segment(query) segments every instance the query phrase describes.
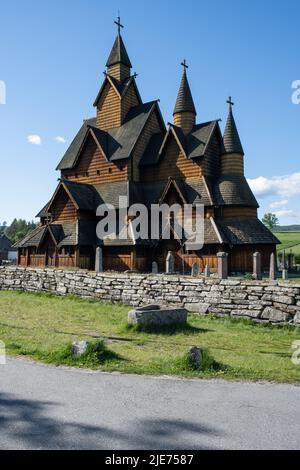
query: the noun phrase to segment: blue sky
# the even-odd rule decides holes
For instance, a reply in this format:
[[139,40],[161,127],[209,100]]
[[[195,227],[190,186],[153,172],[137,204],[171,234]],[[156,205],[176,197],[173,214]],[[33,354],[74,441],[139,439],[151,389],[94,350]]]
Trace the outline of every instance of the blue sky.
[[[116,29],[113,23],[120,8],[122,21],[126,26],[123,37],[135,71],[139,74],[138,85],[144,101],[160,98],[162,111],[166,121],[170,121],[181,77],[181,61],[185,57],[189,64],[189,79],[198,113],[198,123],[221,117],[223,130],[227,115],[226,99],[231,94],[235,103],[234,113],[246,155],[246,173],[261,205],[260,215],[268,211],[277,212],[282,224],[300,223],[300,206],[299,128],[300,106],[292,103],[292,82],[300,80],[299,57],[299,25],[300,5],[297,0],[277,1],[266,0],[262,1],[216,0],[211,3],[193,0],[152,1],[136,0],[108,1],[98,0],[16,0],[12,2],[1,2],[1,18],[0,41],[1,46],[0,79],[6,86],[6,105],[0,105],[0,150],[1,172],[0,195],[0,220],[10,222],[15,217],[32,219],[53,193],[59,175],[55,168],[84,119],[94,115],[93,103],[102,82],[106,61],[116,35]],[[30,144],[27,136],[40,136],[32,139]]]

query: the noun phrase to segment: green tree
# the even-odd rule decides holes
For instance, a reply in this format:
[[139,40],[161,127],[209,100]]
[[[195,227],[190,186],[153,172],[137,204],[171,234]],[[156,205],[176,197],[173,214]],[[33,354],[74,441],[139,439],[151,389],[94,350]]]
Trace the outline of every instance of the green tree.
[[20,240],[25,237],[28,233],[36,227],[36,225],[33,221],[29,222],[25,220],[21,219],[14,219],[11,225],[10,226],[6,228],[5,233],[8,238],[14,243],[18,242]]
[[270,230],[274,230],[279,224],[279,220],[275,214],[270,213],[266,213],[263,218],[262,220],[263,224],[269,228]]

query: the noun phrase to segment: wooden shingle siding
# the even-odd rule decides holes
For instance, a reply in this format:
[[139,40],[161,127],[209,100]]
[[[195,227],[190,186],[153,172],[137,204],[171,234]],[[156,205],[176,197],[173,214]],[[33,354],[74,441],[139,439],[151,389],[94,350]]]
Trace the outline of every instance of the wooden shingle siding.
[[102,94],[97,107],[97,127],[103,130],[106,130],[118,127],[121,125],[121,101],[116,91],[108,81],[105,87]]
[[122,82],[122,81],[130,76],[130,68],[123,64],[116,64],[109,67],[108,68],[108,75],[109,75],[119,81]]
[[97,184],[113,182],[125,181],[128,179],[129,175],[130,162],[120,160],[117,164],[107,161],[101,152],[93,137],[90,134],[81,152],[80,159],[74,169],[64,171],[63,174],[68,180],[80,183]]
[[163,181],[168,180],[169,177],[178,178],[183,178],[202,177],[202,169],[200,165],[185,157],[180,150],[178,145],[173,136],[170,136],[168,145],[161,158],[159,165],[143,170],[143,181]]
[[53,221],[58,222],[67,221],[71,221],[75,220],[77,216],[77,212],[75,207],[73,203],[63,188],[61,188],[57,194],[55,199],[49,209],[51,213]]
[[182,113],[176,113],[174,116],[174,124],[179,127],[181,128],[185,135],[190,133],[193,128],[195,124],[195,114],[190,112],[186,112]]
[[228,155],[223,155],[221,159],[221,169],[222,175],[230,174],[231,175],[235,174],[240,175],[244,175],[244,159],[242,155],[236,154],[230,154]]
[[225,219],[231,219],[236,218],[240,219],[247,218],[257,218],[257,209],[253,207],[224,207],[222,210],[222,214]]

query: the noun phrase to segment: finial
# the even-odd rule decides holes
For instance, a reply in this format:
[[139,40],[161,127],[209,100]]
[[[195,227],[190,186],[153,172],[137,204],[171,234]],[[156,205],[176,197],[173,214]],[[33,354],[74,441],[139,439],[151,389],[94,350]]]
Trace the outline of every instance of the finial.
[[229,103],[230,109],[231,111],[232,107],[233,105],[234,107],[234,101],[233,103],[232,98],[230,95],[229,98],[227,101],[228,105]]
[[118,29],[118,33],[120,36],[121,28],[125,28],[124,27],[121,23],[120,13],[119,11],[117,21],[113,22],[117,25]]
[[184,61],[180,64],[183,66],[184,70],[185,73],[187,71],[185,70],[189,68],[189,66],[187,64],[187,62],[185,58]]

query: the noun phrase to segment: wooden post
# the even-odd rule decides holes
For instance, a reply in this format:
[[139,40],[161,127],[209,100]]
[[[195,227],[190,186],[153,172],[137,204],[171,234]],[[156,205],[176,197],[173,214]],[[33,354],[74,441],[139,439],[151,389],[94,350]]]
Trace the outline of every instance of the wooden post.
[[75,267],[78,268],[76,267],[80,268],[80,252],[79,247],[76,247],[75,250]]
[[132,248],[131,257],[131,270],[135,270],[136,268],[136,247],[134,247]]
[[26,266],[29,266],[30,265],[30,261],[29,248],[26,248]]

